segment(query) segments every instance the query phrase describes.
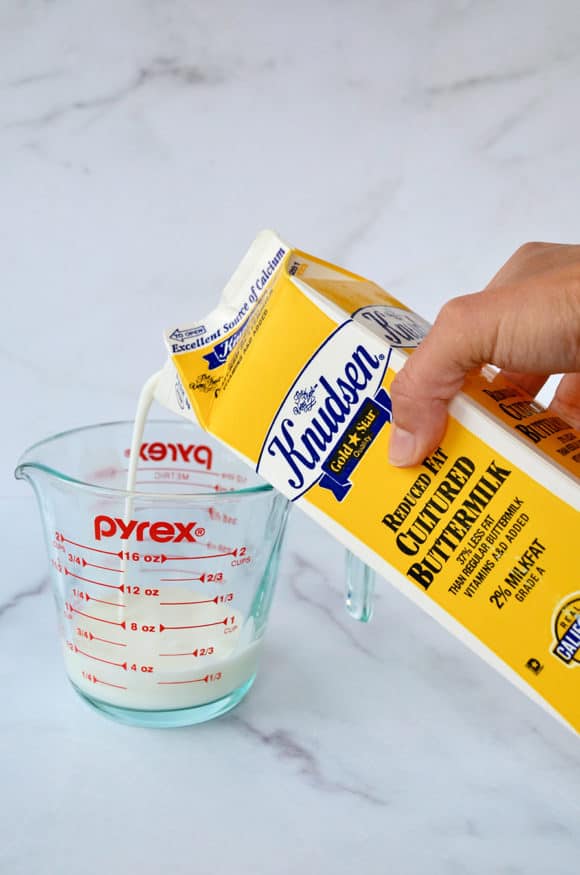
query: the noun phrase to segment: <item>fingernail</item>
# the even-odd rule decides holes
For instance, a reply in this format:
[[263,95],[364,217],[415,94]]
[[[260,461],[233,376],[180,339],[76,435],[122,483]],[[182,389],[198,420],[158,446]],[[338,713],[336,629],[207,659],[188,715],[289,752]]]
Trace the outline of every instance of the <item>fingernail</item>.
[[414,463],[415,455],[416,440],[414,434],[393,424],[391,431],[391,435],[389,447],[389,462],[394,466],[404,466]]

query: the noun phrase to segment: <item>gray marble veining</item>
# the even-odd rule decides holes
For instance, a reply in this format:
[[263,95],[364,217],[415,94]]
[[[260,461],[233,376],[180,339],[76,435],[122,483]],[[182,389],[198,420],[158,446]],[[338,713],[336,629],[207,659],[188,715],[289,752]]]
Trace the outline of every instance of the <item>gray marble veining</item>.
[[31,2],[5,5],[0,15],[1,298],[4,314],[0,350],[5,418],[0,503],[4,571],[0,607],[0,872],[12,875],[93,875],[98,873],[292,875],[302,871],[336,875],[541,875],[572,871],[580,849],[580,757],[578,741],[382,581],[374,618],[368,626],[354,624],[343,609],[343,552],[320,529],[294,513],[260,672],[255,687],[236,713],[213,724],[176,732],[134,731],[97,717],[76,698],[63,676],[39,522],[26,484],[12,480],[12,468],[24,447],[53,432],[90,422],[131,418],[140,383],[163,362],[162,329],[207,311],[257,229],[272,225],[289,241],[373,278],[430,320],[452,294],[480,289],[518,245],[528,239],[578,240],[580,17],[576,0],[373,2],[298,0],[293,4],[132,0],[120,3]]

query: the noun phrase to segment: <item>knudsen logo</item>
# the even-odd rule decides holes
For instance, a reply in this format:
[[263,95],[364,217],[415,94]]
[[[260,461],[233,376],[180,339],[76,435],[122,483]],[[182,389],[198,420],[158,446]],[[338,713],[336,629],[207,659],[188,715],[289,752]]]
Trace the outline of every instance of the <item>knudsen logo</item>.
[[170,339],[183,342],[184,340],[202,335],[206,333],[206,328],[202,324],[188,329],[181,330],[177,328],[169,335]]
[[241,327],[226,339],[218,343],[213,347],[212,351],[202,357],[208,362],[208,369],[212,370],[219,367],[225,363],[239,341],[244,330],[245,322]]
[[200,536],[204,534],[204,529],[195,530],[196,522],[179,523],[181,522],[123,520],[105,515],[99,515],[94,518],[94,533],[96,541],[117,536],[122,540],[128,540],[133,537],[135,541],[142,542],[147,534],[147,539],[159,543],[176,543],[183,542],[196,543],[196,535]]
[[385,423],[391,420],[390,398],[381,385],[391,352],[382,341],[362,332],[359,326],[349,320],[337,329],[315,353],[292,386],[277,413],[262,448],[257,469],[262,476],[294,500],[318,482],[321,487],[330,489],[340,502],[352,486],[348,478]]
[[[162,462],[166,460],[174,462],[196,463],[211,471],[213,456],[212,449],[206,445],[200,445],[176,443],[154,442],[146,442],[141,444],[139,452],[139,458],[144,461]],[[130,457],[130,449],[125,449],[125,456]]]
[[413,312],[398,307],[382,305],[372,305],[360,309],[353,316],[354,322],[359,322],[378,336],[384,338],[391,347],[406,348],[413,348],[417,347],[430,329],[430,324],[425,320]]

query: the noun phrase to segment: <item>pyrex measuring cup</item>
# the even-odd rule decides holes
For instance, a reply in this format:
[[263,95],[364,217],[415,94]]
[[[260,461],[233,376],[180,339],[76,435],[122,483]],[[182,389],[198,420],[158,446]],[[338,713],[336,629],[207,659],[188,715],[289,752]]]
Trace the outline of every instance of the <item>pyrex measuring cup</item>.
[[[135,491],[129,494],[126,486],[133,422],[89,426],[60,434],[32,446],[21,459],[15,475],[30,481],[36,493],[44,526],[67,674],[76,691],[93,707],[121,721],[144,726],[174,726],[198,723],[227,712],[242,699],[253,683],[275,583],[289,503],[235,457],[189,421],[148,421],[140,448]],[[371,616],[374,574],[349,554],[346,578],[346,608],[354,618],[365,621]]]
[[137,485],[128,505],[125,491],[132,423],[114,423],[83,428],[57,435],[30,448],[21,460],[15,475],[28,479],[35,489],[44,525],[68,677],[79,694],[95,708],[127,723],[149,726],[174,726],[198,723],[228,711],[240,701],[252,685],[273,594],[288,508],[286,500],[189,422],[148,422],[140,449]]

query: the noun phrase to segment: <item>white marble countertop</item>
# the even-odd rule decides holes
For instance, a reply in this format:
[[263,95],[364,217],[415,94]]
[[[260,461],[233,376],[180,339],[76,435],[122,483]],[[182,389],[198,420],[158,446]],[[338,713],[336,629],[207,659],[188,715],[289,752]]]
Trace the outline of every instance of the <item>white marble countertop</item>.
[[328,538],[296,512],[292,522],[260,676],[248,699],[230,716],[199,728],[165,731],[129,729],[95,715],[75,697],[63,674],[37,513],[26,485],[13,481],[11,469],[24,446],[64,427],[132,416],[139,384],[163,359],[161,328],[198,315],[212,302],[257,229],[269,225],[300,246],[368,275],[431,319],[447,296],[480,288],[519,244],[528,239],[578,241],[580,17],[577,2],[430,0],[422,3],[321,0],[293,4],[132,0],[122,3],[31,2],[5,5],[0,15],[1,296],[4,315],[0,340],[4,417],[0,503],[4,569],[0,598],[0,870],[3,875],[94,875],[107,872],[293,875],[299,872],[382,875],[537,875],[574,871],[580,848],[580,749],[578,741],[382,581],[372,624],[359,626],[342,610],[342,559]]

